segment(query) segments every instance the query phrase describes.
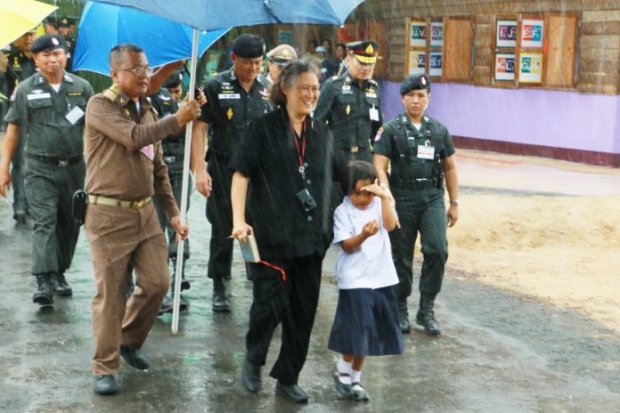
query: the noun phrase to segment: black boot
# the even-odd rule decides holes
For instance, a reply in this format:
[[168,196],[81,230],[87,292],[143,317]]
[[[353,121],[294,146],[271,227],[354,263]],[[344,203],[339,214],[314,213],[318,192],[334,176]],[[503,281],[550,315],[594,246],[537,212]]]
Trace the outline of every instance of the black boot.
[[[190,282],[186,280],[185,275],[185,265],[187,258],[183,258],[182,268],[181,279],[182,277],[181,286],[181,291],[188,290],[192,287],[191,286]],[[173,268],[173,280],[176,275],[177,266],[176,263],[176,256],[172,257],[171,256],[171,260]]]
[[215,312],[230,312],[230,305],[229,301],[226,296],[226,289],[224,284],[221,279],[214,279],[213,295],[212,302],[212,310]]
[[434,312],[433,308],[434,304],[435,294],[426,293],[422,292],[420,298],[420,308],[417,314],[416,319],[416,323],[424,327],[424,328],[427,333],[435,335],[440,334],[440,329],[434,317]]
[[47,273],[48,274],[36,274],[37,286],[37,290],[34,294],[32,299],[34,303],[36,303],[42,306],[47,305],[53,304],[53,298],[51,280],[51,274]]
[[64,274],[54,273],[51,277],[52,287],[53,285],[53,291],[60,296],[72,296],[72,289],[65,279]]
[[400,300],[399,298],[399,325],[400,329],[403,334],[410,334],[410,322],[408,316],[408,312],[407,303],[406,299]]

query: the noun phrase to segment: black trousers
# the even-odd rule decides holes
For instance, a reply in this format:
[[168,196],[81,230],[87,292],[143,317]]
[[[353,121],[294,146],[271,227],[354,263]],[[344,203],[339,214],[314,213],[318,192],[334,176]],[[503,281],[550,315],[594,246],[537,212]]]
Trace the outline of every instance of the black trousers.
[[286,273],[286,281],[283,281],[280,272],[263,264],[251,264],[253,277],[253,301],[250,311],[249,329],[246,336],[247,359],[252,365],[261,366],[265,364],[270,342],[277,326],[282,323],[282,341],[278,358],[269,375],[285,385],[296,384],[301,370],[306,360],[319,297],[323,256],[314,255],[305,257],[273,260],[267,259],[269,263],[284,269]]
[[206,216],[211,225],[211,231],[210,250],[207,275],[215,281],[221,281],[222,279],[231,277],[231,270],[233,250],[233,240],[230,236],[232,232],[232,208],[230,198],[230,194],[233,171],[228,169],[229,158],[215,155],[209,158],[208,166],[207,170],[212,178],[212,192],[207,201],[206,210]]

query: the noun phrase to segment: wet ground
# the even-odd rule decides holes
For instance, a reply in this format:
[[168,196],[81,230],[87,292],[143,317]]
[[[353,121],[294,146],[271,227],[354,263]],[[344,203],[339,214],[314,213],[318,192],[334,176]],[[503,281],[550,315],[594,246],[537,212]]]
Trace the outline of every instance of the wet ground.
[[[240,370],[244,355],[244,338],[251,295],[250,281],[246,281],[237,250],[230,290],[233,310],[230,314],[213,314],[210,307],[211,285],[205,274],[209,231],[204,214],[205,199],[194,193],[188,218],[192,225],[192,256],[186,271],[193,287],[183,295],[192,305],[182,316],[178,336],[170,333],[171,315],[160,316],[144,347],[153,364],[148,372],[137,371],[123,362],[118,378],[122,393],[111,398],[93,394],[89,363],[92,355],[90,304],[94,291],[88,245],[82,233],[74,263],[67,275],[75,293],[71,299],[57,298],[54,309],[40,309],[30,301],[36,283],[30,273],[30,230],[14,226],[8,201],[0,200],[0,262],[3,268],[0,280],[0,412],[219,412],[288,411],[313,412],[353,411],[358,412],[545,412],[620,412],[620,332],[606,329],[580,314],[560,310],[526,295],[518,295],[477,283],[474,275],[448,270],[443,291],[439,296],[436,313],[444,334],[436,338],[427,336],[418,328],[405,337],[406,351],[402,356],[368,358],[362,379],[372,399],[366,403],[339,400],[330,375],[336,355],[325,348],[338,294],[333,273],[335,255],[332,250],[325,261],[321,300],[308,359],[299,382],[308,391],[311,401],[306,405],[294,405],[273,395],[275,383],[266,376],[280,344],[276,336],[264,374],[264,390],[252,396],[241,387]],[[560,190],[560,181],[583,182],[583,194],[620,192],[616,175],[546,165],[514,162],[509,171],[501,167],[506,161],[486,154],[467,153],[459,159],[463,195],[471,191],[501,191],[517,196],[528,192],[578,194]],[[507,187],[502,175],[517,172],[520,179],[538,183],[525,189],[515,183]],[[414,293],[409,306],[413,313],[418,294]]]

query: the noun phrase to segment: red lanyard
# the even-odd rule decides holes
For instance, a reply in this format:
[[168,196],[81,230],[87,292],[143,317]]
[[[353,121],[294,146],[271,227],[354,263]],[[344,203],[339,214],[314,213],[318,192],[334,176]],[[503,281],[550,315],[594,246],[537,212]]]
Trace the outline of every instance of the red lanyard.
[[294,128],[293,122],[294,121],[290,120],[290,124],[293,134],[296,148],[298,157],[299,168],[299,172],[304,180],[305,174],[305,165],[304,161],[306,146],[306,121],[303,122],[301,136],[298,137],[296,132]]

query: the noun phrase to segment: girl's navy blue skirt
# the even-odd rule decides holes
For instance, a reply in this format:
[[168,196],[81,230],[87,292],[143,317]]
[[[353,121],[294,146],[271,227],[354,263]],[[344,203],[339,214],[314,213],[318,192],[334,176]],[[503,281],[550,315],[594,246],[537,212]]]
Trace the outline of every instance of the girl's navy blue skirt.
[[356,356],[401,355],[404,350],[402,334],[399,327],[398,306],[397,301],[391,286],[379,289],[340,289],[335,318],[329,338],[328,348],[342,354],[350,354]]

